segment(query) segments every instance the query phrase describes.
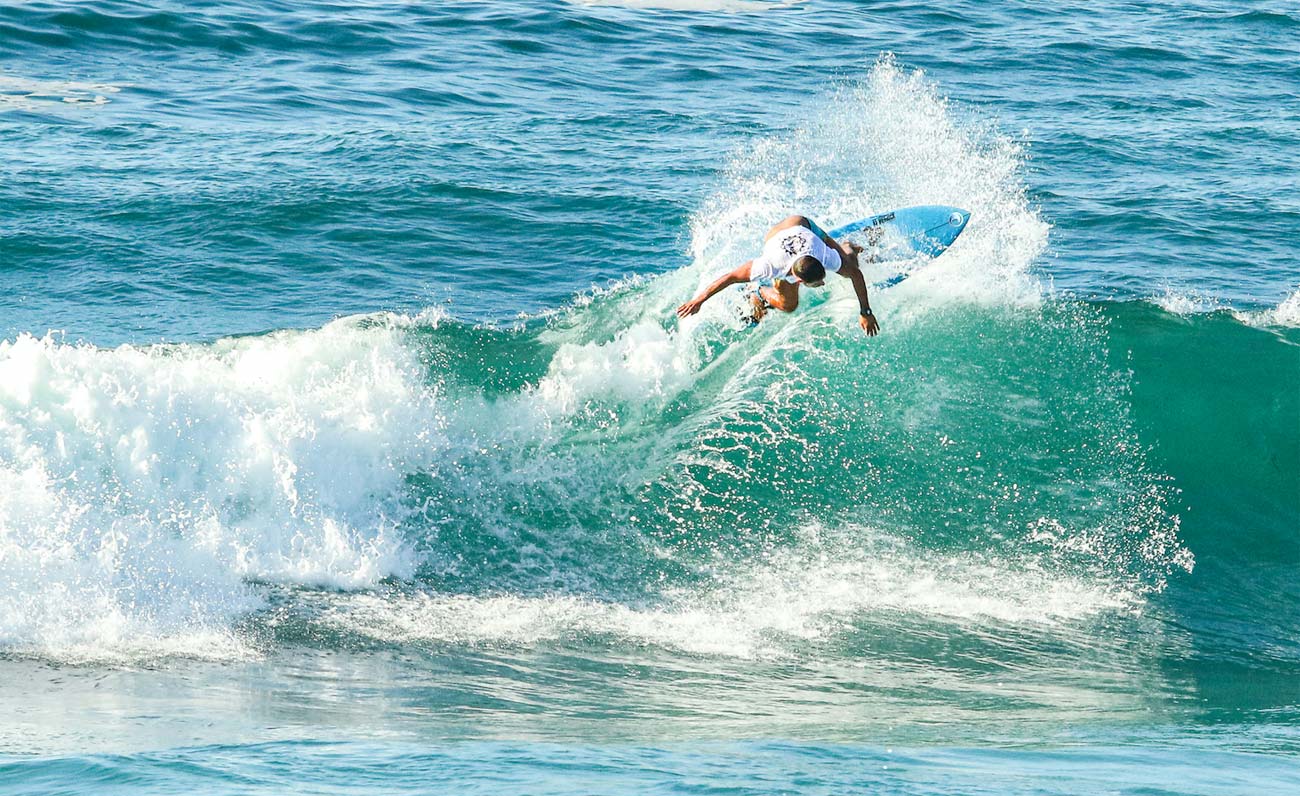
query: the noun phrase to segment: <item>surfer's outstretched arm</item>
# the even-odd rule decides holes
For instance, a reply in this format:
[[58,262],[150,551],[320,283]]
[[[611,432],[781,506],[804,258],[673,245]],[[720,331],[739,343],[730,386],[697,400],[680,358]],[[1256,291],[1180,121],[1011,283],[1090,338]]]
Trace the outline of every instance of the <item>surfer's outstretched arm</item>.
[[860,328],[870,336],[875,336],[879,330],[879,325],[870,306],[866,282],[857,262],[856,253],[851,257],[846,257],[838,272],[843,277],[847,278],[852,282],[859,304],[860,311],[859,320]]
[[732,271],[723,275],[709,285],[706,289],[693,299],[679,306],[676,311],[678,317],[683,318],[697,313],[705,302],[714,295],[730,285],[747,282],[750,278],[751,260],[744,263]]

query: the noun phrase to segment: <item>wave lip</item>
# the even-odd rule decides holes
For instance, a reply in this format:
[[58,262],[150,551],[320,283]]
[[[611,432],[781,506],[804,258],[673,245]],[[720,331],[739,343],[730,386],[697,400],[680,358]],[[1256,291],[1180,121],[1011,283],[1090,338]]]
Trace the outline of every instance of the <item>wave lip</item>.
[[1223,309],[1223,305],[1214,297],[1200,292],[1187,290],[1177,290],[1171,286],[1167,286],[1162,294],[1151,299],[1155,304],[1169,313],[1179,315],[1188,315],[1213,312]]
[[1234,316],[1244,323],[1254,326],[1296,328],[1300,327],[1300,290],[1297,290],[1281,301],[1274,309],[1249,312],[1234,312]]

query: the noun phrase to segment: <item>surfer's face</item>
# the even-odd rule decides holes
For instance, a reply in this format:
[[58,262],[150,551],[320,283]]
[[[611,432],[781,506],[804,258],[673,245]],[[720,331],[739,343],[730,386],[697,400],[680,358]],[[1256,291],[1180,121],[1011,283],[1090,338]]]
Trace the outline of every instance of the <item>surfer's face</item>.
[[809,287],[817,288],[818,287],[822,287],[824,284],[824,280],[807,281],[800,280],[801,283]]

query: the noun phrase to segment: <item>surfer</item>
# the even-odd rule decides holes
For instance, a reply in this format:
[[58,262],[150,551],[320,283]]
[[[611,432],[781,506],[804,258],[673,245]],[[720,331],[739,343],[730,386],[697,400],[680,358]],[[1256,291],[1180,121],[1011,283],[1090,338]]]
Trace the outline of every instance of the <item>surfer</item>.
[[877,335],[879,327],[870,306],[865,279],[858,265],[858,253],[864,249],[855,243],[835,241],[806,216],[792,215],[772,227],[766,235],[760,256],[719,277],[697,296],[676,309],[678,317],[684,318],[697,313],[708,299],[730,285],[748,283],[757,286],[750,298],[754,308],[750,320],[756,324],[770,308],[792,313],[798,307],[800,286],[821,287],[828,271],[833,271],[852,282],[859,304],[859,325],[868,336]]

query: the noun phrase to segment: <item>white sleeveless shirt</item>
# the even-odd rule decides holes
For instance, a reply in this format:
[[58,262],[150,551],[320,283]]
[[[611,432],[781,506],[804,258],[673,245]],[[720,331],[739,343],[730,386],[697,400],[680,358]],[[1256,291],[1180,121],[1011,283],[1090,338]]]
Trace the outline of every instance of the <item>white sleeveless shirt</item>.
[[778,231],[764,245],[762,254],[751,262],[750,281],[771,286],[779,278],[791,283],[800,281],[792,273],[793,263],[805,256],[812,256],[821,262],[827,272],[838,272],[841,266],[840,252],[829,247],[811,230],[801,225]]

